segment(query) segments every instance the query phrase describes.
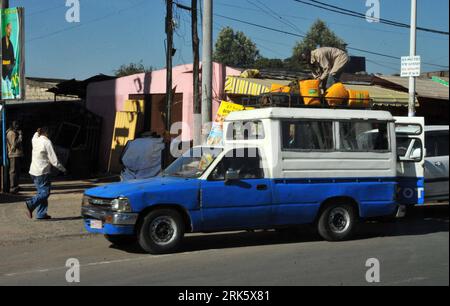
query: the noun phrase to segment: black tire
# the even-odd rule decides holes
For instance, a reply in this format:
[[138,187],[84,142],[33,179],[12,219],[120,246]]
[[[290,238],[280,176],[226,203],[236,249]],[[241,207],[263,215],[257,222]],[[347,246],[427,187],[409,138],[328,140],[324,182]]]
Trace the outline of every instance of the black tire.
[[105,238],[111,243],[116,246],[126,246],[134,244],[137,240],[135,236],[123,235],[104,235]]
[[319,218],[318,223],[318,231],[321,237],[328,241],[343,241],[351,239],[354,233],[357,226],[358,218],[357,213],[353,205],[345,203],[334,203],[327,206],[322,212]]
[[142,249],[151,254],[166,254],[175,252],[179,247],[185,234],[185,225],[181,216],[177,211],[169,209],[159,209],[149,213],[149,214],[144,217],[138,229],[138,242]]

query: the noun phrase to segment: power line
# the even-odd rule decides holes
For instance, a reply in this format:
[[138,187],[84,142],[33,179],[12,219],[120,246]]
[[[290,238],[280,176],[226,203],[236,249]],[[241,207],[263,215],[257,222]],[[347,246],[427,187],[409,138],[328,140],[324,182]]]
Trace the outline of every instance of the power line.
[[[382,29],[377,28],[373,27],[364,27],[358,26],[359,31],[360,29],[375,32],[380,32],[393,34],[405,36],[406,34],[409,39],[409,33],[405,32]],[[215,5],[231,8],[256,12],[260,12],[261,10],[253,8],[225,3],[217,2]],[[314,21],[315,19],[310,17],[306,17],[297,15],[281,14],[276,14],[286,18],[290,18],[298,20],[305,20]],[[350,24],[331,22],[327,22],[331,25],[355,29],[355,24]],[[429,39],[441,41],[450,39],[447,37],[437,37],[428,35],[424,36],[420,35],[422,39]],[[426,33],[421,33],[424,34]]]
[[226,16],[219,14],[214,14],[214,15],[221,18],[226,19],[237,22],[253,26],[280,33],[284,34],[298,37],[303,38],[307,37],[304,35],[294,33],[283,30],[276,29],[271,27],[269,27],[262,25],[257,24],[246,21],[245,21],[231,17]]
[[[366,61],[375,65],[378,66],[385,68],[397,73],[399,72],[399,68],[395,68],[394,66],[389,66],[395,64],[391,63],[376,61],[366,58]],[[279,56],[281,56],[281,54],[270,48],[260,43],[255,42],[256,46],[259,48],[263,49]],[[274,44],[279,45],[279,43],[277,42],[272,41],[264,39],[257,38],[254,38],[257,42],[258,40]],[[216,22],[214,22],[216,31],[220,31],[224,26],[223,25]],[[382,63],[386,63],[391,65],[386,65]]]
[[[304,4],[310,6],[329,11],[344,15],[367,20],[366,19],[368,18],[365,14],[340,7],[319,1],[313,0],[308,0],[311,2],[307,2],[302,0],[293,0],[293,1]],[[405,28],[410,28],[411,25],[407,24],[382,18],[378,19],[380,23],[393,26]],[[417,27],[417,30],[437,34],[445,35],[449,36],[450,33],[445,31],[428,28],[421,27]]]
[[[277,44],[278,43],[267,40],[263,40],[258,38],[253,38],[253,41],[257,48],[265,49],[265,50],[270,52],[277,56],[279,56],[283,57],[283,55],[277,51],[276,51],[271,48],[267,47],[267,46],[257,42],[259,40],[271,43]],[[221,31],[225,26],[215,21],[214,22],[214,27],[217,31]]]
[[[271,31],[280,33],[301,38],[305,38],[307,36],[299,34],[266,26],[246,21],[231,17],[226,16],[219,14],[216,13],[215,16],[225,19],[248,25],[264,29]],[[371,51],[352,47],[347,47],[347,49],[364,53],[375,55],[382,57],[399,60],[402,58],[400,57]],[[447,66],[424,62],[423,64],[428,66],[432,66],[442,68],[448,69],[449,67]]]
[[[392,70],[392,71],[399,72],[399,68],[395,68],[394,66],[388,66],[391,65],[395,65],[394,63],[386,62],[375,61],[368,58],[366,58],[366,61],[375,65]],[[258,47],[266,50],[272,52],[270,53],[277,54],[278,56],[282,55],[278,52],[277,52],[270,48],[260,43],[255,43]],[[254,39],[277,45],[279,45],[282,43],[271,41],[272,40],[263,39],[255,37]],[[221,24],[216,22],[215,23],[215,29],[219,31],[225,26]],[[384,65],[383,63],[390,64],[388,65]]]
[[275,11],[259,0],[254,0],[262,6],[260,6],[250,0],[246,1],[253,5],[266,14],[285,25],[286,25],[291,28],[295,31],[299,33],[304,34],[297,26],[288,20],[284,18],[279,14]]
[[148,2],[144,0],[132,6],[121,9],[101,17],[85,22],[77,24],[77,25],[65,28],[49,33],[39,36],[33,37],[26,41],[28,43],[38,40],[45,39],[52,36],[69,31],[79,28],[83,26],[95,23],[104,20],[113,16],[135,8]]
[[392,66],[382,64],[376,61],[370,60],[371,59],[366,59],[366,61],[375,65],[388,69],[393,70],[391,71],[400,72],[398,71],[401,69],[395,68]]
[[[368,17],[365,14],[358,12],[350,10],[340,7],[326,3],[314,0],[310,0],[308,1],[312,2],[328,7],[352,14],[356,15],[365,19]],[[409,25],[402,23],[394,21],[381,18],[377,19],[381,22],[385,22],[392,25],[396,25],[405,27],[409,27]]]

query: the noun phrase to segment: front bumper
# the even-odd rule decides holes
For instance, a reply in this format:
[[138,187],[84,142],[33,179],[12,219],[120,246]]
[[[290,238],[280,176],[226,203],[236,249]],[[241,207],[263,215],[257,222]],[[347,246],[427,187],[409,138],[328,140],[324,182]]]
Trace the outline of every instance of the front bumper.
[[[101,234],[112,235],[130,235],[134,234],[136,224],[138,220],[139,215],[135,213],[120,213],[114,212],[110,210],[99,207],[88,206],[82,208],[81,214],[84,219],[85,228],[88,232]],[[92,221],[102,221],[102,228],[92,227]]]

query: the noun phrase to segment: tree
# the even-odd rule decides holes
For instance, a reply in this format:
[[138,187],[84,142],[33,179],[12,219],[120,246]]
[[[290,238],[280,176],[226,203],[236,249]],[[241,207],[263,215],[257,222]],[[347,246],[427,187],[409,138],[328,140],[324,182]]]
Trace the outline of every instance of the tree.
[[114,72],[115,76],[120,77],[128,76],[130,75],[142,73],[152,72],[153,68],[151,67],[145,67],[142,60],[140,62],[121,65],[118,69],[114,70]]
[[347,45],[344,40],[338,37],[334,32],[330,30],[326,23],[319,19],[311,26],[309,31],[303,40],[297,43],[293,50],[293,54],[292,58],[288,60],[292,65],[297,66],[303,69],[306,68],[305,64],[301,62],[300,57],[303,52],[309,50],[313,50],[319,47],[335,47],[346,51],[346,47]]
[[228,66],[244,68],[248,68],[254,65],[259,56],[259,51],[255,44],[242,32],[238,31],[236,32],[230,27],[224,27],[221,31],[216,42],[215,47],[214,56],[213,54],[214,61],[222,63]]
[[263,57],[260,57],[255,61],[254,66],[255,69],[281,69],[285,68],[285,64],[283,60],[281,59],[271,59]]

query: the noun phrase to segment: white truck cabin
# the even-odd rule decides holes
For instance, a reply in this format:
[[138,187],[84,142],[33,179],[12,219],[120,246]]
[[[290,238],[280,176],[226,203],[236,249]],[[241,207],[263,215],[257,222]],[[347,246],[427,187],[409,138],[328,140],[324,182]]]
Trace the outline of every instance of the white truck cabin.
[[264,165],[271,178],[282,179],[353,178],[396,178],[396,165],[397,161],[395,127],[395,120],[389,112],[379,111],[346,110],[291,108],[266,108],[232,113],[227,118],[224,128],[224,139],[225,149],[244,146],[254,146],[259,148],[264,158]]

